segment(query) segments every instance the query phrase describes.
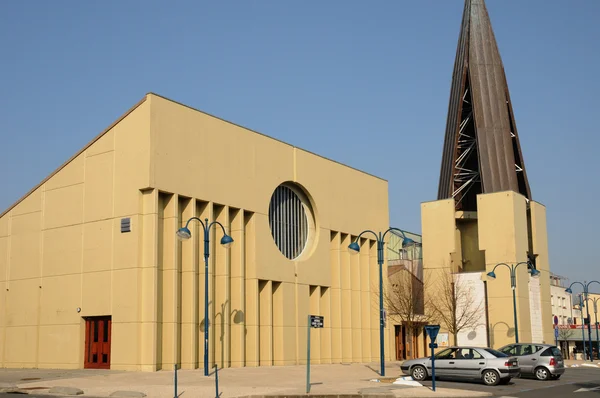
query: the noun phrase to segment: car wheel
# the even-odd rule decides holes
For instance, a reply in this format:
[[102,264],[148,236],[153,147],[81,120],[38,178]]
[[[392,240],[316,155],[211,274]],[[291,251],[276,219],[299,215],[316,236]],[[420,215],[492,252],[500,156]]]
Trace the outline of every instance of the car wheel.
[[484,383],[485,384],[489,386],[494,386],[500,383],[500,379],[499,375],[496,371],[492,370],[485,370],[482,375],[482,379]]
[[550,375],[549,371],[546,368],[542,367],[537,367],[534,372],[536,379],[543,381],[544,381],[549,379]]
[[427,377],[427,373],[425,368],[423,366],[417,365],[418,366],[414,366],[411,370],[411,375],[414,380],[419,381],[423,381]]

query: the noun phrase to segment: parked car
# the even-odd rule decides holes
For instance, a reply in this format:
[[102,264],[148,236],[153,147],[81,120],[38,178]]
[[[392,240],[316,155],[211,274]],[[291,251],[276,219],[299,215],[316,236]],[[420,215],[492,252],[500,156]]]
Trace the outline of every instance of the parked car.
[[564,360],[561,352],[559,348],[553,345],[532,343],[515,343],[500,348],[499,351],[511,356],[515,356],[518,358],[522,375],[533,375],[539,380],[558,379],[565,371]]
[[[507,384],[512,378],[521,375],[517,357],[510,357],[506,354],[490,348],[470,347],[449,347],[435,354],[435,372],[437,377],[448,379],[467,379],[480,380],[487,385],[493,386],[500,383]],[[411,375],[414,380],[421,381],[431,376],[431,357],[425,357],[404,361],[401,366],[401,370],[405,374]]]

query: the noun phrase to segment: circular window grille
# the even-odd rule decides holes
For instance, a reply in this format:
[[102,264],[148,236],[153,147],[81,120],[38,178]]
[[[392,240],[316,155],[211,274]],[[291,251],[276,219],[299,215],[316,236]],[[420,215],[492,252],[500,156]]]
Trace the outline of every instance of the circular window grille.
[[271,233],[276,244],[281,253],[291,260],[295,259],[300,256],[307,245],[309,238],[310,232],[312,217],[308,203],[300,189],[294,187],[286,184],[278,187],[272,195],[269,208],[269,222]]

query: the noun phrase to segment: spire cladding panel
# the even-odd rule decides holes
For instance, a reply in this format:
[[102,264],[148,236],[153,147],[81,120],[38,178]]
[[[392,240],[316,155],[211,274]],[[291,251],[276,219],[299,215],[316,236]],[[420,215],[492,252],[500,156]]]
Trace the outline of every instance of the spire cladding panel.
[[454,198],[458,210],[476,210],[476,194],[512,190],[532,199],[525,169],[504,69],[484,0],[466,0],[458,43],[452,81],[437,199]]

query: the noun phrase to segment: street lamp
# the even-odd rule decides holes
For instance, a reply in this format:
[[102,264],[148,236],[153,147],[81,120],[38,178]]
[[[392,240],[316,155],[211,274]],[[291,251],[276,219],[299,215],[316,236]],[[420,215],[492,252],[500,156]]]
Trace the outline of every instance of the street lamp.
[[510,271],[510,280],[512,292],[513,300],[513,313],[514,317],[515,337],[515,342],[518,343],[519,342],[518,331],[518,323],[516,305],[516,271],[517,267],[523,264],[526,264],[528,268],[528,272],[530,273],[532,277],[536,277],[536,278],[540,276],[540,271],[534,268],[532,264],[528,261],[509,265],[505,263],[500,263],[495,265],[492,271],[487,273],[487,277],[492,280],[496,279],[495,269],[499,266],[506,266]]
[[185,227],[180,228],[176,233],[178,239],[181,241],[191,238],[192,234],[188,227],[190,222],[195,219],[197,221],[202,225],[204,234],[204,251],[205,273],[205,306],[204,313],[205,313],[204,322],[204,375],[209,376],[208,368],[209,334],[208,335],[209,325],[209,315],[208,311],[209,307],[208,282],[209,281],[208,277],[209,239],[210,239],[209,232],[211,227],[216,224],[220,226],[223,231],[223,236],[220,241],[220,243],[223,247],[228,248],[232,245],[234,241],[232,237],[226,234],[225,229],[221,223],[217,221],[213,221],[212,223],[208,224],[208,218],[206,218],[204,222],[198,217],[191,217],[186,223]]
[[595,318],[596,339],[597,349],[600,354],[599,339],[597,312],[597,301],[600,300],[600,297],[595,297],[597,298],[590,299],[593,301]]
[[384,246],[385,242],[384,239],[388,232],[393,231],[399,232],[403,238],[402,246],[408,246],[415,243],[412,239],[406,237],[405,232],[397,228],[390,228],[383,233],[379,232],[378,234],[371,230],[366,230],[360,233],[354,242],[351,243],[348,247],[351,254],[358,254],[360,251],[360,245],[357,243],[363,234],[370,233],[375,236],[377,243],[377,262],[379,266],[379,298],[380,330],[380,375],[385,376],[384,344],[384,316],[383,293],[383,273],[382,269],[384,260]]
[[583,319],[583,307],[584,305],[583,294],[578,294],[579,300],[579,307],[581,315],[582,323],[582,359],[585,360],[585,332],[584,330],[585,322]]
[[[589,292],[589,287],[592,283],[596,283],[600,285],[599,281],[594,280],[589,282],[579,282],[577,281],[572,283],[565,291],[570,294],[573,294],[571,287],[576,284],[582,285],[583,289],[583,294],[582,301],[586,302],[587,317],[589,322],[590,318],[589,305],[587,305],[588,296]],[[589,352],[590,362],[593,362],[592,349],[591,330],[591,326],[588,321],[588,328]],[[582,322],[582,334],[584,334],[583,330],[586,322]],[[583,350],[585,354],[585,343],[584,341]],[[583,317],[583,308],[582,310],[582,319]]]

